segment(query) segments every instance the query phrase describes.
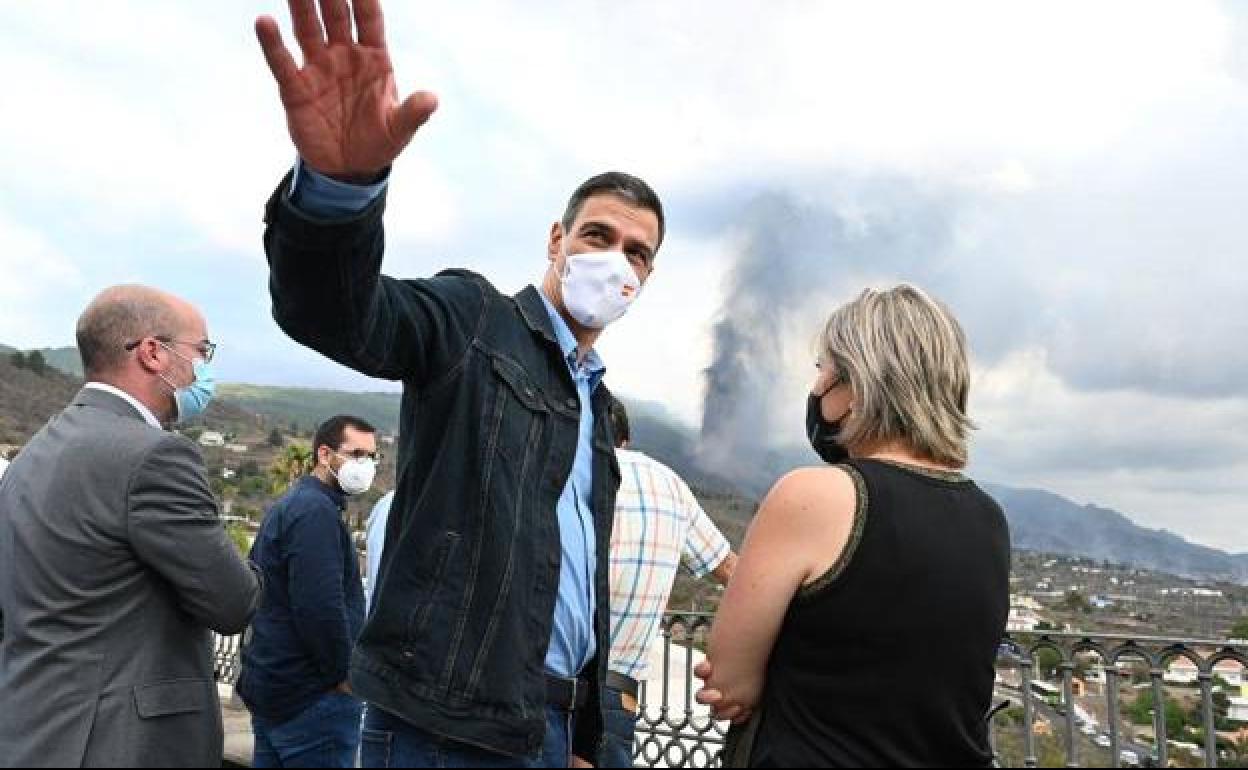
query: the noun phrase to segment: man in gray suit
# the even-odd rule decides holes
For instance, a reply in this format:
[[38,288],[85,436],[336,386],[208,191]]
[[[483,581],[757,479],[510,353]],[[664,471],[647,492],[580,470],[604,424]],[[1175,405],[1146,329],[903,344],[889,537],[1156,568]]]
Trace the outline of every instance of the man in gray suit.
[[211,629],[227,635],[242,632],[254,611],[260,591],[258,574],[242,560],[225,534],[199,452],[192,442],[161,427],[201,412],[210,397],[212,346],[202,316],[188,303],[154,289],[130,286],[108,289],[95,299],[78,321],[77,338],[88,382],[69,407],[53,419],[28,443],[0,482],[0,606],[4,632],[0,642],[0,766],[221,766],[223,736],[219,703],[212,671]]

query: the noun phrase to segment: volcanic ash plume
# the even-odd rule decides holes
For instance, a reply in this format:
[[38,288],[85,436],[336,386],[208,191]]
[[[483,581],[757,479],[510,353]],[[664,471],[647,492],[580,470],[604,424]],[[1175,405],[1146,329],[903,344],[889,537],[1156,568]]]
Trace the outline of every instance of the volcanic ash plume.
[[755,198],[741,218],[742,243],[728,276],[724,303],[713,328],[713,357],[707,375],[699,457],[706,470],[737,480],[745,487],[765,487],[795,454],[776,451],[800,446],[805,392],[790,385],[805,372],[813,379],[813,344],[823,320],[839,305],[867,287],[919,279],[933,268],[952,241],[950,204],[916,194],[910,185],[887,183],[859,191],[840,205],[815,205],[786,194],[769,194]]

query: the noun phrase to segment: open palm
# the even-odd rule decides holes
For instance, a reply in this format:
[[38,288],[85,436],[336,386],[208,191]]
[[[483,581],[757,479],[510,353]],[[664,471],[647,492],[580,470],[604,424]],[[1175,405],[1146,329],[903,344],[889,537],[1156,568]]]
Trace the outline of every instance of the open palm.
[[[276,20],[266,16],[256,20],[256,34],[279,88],[291,137],[302,160],[317,171],[348,181],[368,180],[390,165],[438,106],[434,95],[419,91],[400,103],[384,33],[384,23],[379,0],[319,0],[320,15],[315,0],[288,0],[296,39],[303,54],[304,66],[300,68],[283,42]],[[353,36],[352,18],[358,40]]]

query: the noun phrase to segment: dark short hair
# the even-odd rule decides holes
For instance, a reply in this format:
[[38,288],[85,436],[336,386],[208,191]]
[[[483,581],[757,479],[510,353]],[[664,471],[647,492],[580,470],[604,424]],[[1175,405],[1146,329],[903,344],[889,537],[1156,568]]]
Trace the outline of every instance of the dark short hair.
[[628,415],[624,404],[613,396],[608,405],[608,414],[612,429],[616,448],[621,447],[624,443],[631,442],[631,433]]
[[362,418],[346,415],[340,415],[331,418],[322,423],[317,429],[314,438],[312,449],[314,456],[321,446],[326,446],[336,452],[345,440],[345,432],[348,427],[364,433],[375,434],[376,430],[372,425]]
[[663,241],[665,234],[665,216],[661,202],[657,194],[644,180],[623,172],[613,171],[597,175],[583,182],[574,192],[568,202],[562,221],[564,232],[570,231],[586,200],[597,195],[611,195],[622,199],[633,205],[653,212],[657,217],[659,229],[659,245]]

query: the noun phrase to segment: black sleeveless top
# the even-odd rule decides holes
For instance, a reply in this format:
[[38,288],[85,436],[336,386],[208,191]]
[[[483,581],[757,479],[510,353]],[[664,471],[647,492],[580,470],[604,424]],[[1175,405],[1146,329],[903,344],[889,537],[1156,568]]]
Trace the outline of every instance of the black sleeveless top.
[[873,460],[853,460],[842,466],[856,483],[858,502],[854,526],[845,553],[825,576],[802,590],[792,601],[769,662],[765,690],[753,722],[744,730],[735,730],[725,762],[760,767],[990,766],[987,720],[992,698],[996,652],[1006,628],[1009,603],[1010,542],[1006,520],[998,504],[964,476]]

